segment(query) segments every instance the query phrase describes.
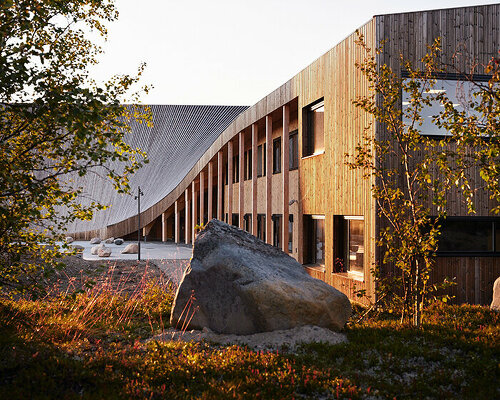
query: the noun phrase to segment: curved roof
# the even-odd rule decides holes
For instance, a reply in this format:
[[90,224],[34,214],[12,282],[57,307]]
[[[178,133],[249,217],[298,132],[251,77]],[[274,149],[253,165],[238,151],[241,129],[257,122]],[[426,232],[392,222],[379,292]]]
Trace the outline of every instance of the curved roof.
[[[145,195],[141,198],[141,209],[145,210],[156,204],[173,190],[182,180],[206,151],[236,117],[248,107],[244,106],[207,106],[185,105],[151,105],[154,126],[150,127],[136,122],[132,123],[131,130],[125,137],[125,141],[132,146],[139,148],[147,153],[149,162],[135,173],[130,179],[130,186],[134,192],[140,186]],[[86,206],[95,200],[112,207],[96,212],[92,221],[76,221],[67,227],[69,232],[80,232],[100,229],[122,221],[137,214],[137,204],[133,196],[118,194],[108,180],[96,173],[90,173],[78,179],[76,185],[84,187],[85,191],[79,201]]]

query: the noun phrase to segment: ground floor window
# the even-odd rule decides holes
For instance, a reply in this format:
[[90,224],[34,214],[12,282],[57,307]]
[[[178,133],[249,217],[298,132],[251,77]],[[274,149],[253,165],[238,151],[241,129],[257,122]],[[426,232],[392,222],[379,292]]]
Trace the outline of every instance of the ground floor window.
[[293,253],[293,216],[291,213],[289,216],[288,235],[288,251],[289,253]]
[[306,264],[317,264],[324,265],[325,261],[325,235],[324,231],[325,225],[325,215],[304,215],[304,260]]
[[333,265],[332,272],[348,272],[358,274],[364,274],[364,216],[335,216],[333,223]]
[[234,226],[239,227],[239,214],[233,213],[232,215],[232,219],[231,224]]
[[273,228],[273,246],[280,248],[281,248],[281,241],[282,221],[282,215],[278,214],[274,214],[273,216],[272,214]]
[[248,232],[252,232],[252,215],[248,213],[244,215],[244,229]]
[[266,216],[263,214],[258,214],[257,217],[257,237],[261,240],[265,242],[266,240]]
[[447,217],[441,224],[441,234],[439,238],[438,250],[438,254],[443,255],[451,254],[455,255],[460,254],[468,255],[472,254],[477,255],[488,255],[500,253],[500,218],[476,217]]

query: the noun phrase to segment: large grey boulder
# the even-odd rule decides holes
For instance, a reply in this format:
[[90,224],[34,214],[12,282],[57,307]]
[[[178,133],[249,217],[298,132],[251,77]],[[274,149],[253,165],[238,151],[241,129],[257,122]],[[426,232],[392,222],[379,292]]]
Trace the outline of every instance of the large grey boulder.
[[264,243],[251,234],[217,220],[212,220],[198,235],[194,244],[192,260],[183,277],[176,294],[171,315],[171,323],[173,327],[192,329],[209,328],[217,333],[245,334],[295,328],[300,326],[314,325],[339,331],[344,325],[351,312],[350,302],[344,294],[322,281],[310,277],[296,260],[274,247]]
[[138,252],[138,244],[136,243],[130,243],[120,252],[123,254],[137,254]]
[[114,240],[114,244],[117,245],[122,245],[124,242],[125,241],[121,238],[117,238]]
[[490,306],[491,309],[494,310],[500,311],[500,277],[498,277],[495,281],[493,287],[493,295],[492,302]]

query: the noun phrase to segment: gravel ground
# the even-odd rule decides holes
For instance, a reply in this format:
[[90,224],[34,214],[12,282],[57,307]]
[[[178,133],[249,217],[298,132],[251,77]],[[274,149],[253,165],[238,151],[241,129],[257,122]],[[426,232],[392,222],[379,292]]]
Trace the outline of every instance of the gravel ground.
[[305,343],[319,342],[331,344],[336,344],[343,343],[347,341],[346,335],[334,332],[328,329],[315,326],[304,326],[291,329],[259,333],[248,335],[218,334],[206,328],[202,331],[193,330],[185,332],[171,328],[163,333],[152,338],[149,340],[166,341],[194,341],[198,342],[203,341],[224,345],[231,344],[236,344],[248,347],[257,351],[272,351],[295,352],[300,344]]

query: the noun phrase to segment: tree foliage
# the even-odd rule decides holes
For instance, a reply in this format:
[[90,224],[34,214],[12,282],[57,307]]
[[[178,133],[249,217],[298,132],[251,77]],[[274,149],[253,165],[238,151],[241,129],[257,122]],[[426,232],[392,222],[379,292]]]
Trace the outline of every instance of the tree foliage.
[[[60,255],[55,243],[61,236],[67,223],[75,219],[91,219],[93,211],[104,207],[96,202],[87,207],[81,206],[77,200],[83,189],[74,186],[73,177],[95,172],[106,174],[118,191],[128,192],[128,178],[144,161],[144,153],[126,144],[123,139],[132,118],[149,123],[149,115],[135,107],[122,105],[125,100],[138,100],[134,95],[129,94],[145,66],[140,66],[137,76],[116,76],[100,86],[90,78],[89,69],[96,64],[101,48],[90,40],[91,35],[106,36],[105,23],[115,20],[118,15],[112,0],[78,0],[69,2],[58,0],[7,0],[2,2],[0,17],[0,281],[2,285],[19,284],[20,276],[24,279],[41,265],[52,263]],[[121,170],[113,170],[105,165],[110,160],[123,162]]]
[[[366,177],[375,177],[372,193],[376,201],[378,213],[382,218],[378,245],[383,248],[383,271],[376,271],[375,276],[378,287],[386,292],[383,297],[390,300],[391,307],[401,311],[401,321],[407,320],[416,326],[421,325],[423,305],[435,296],[439,289],[450,284],[446,281],[430,285],[429,279],[434,265],[440,231],[440,224],[447,215],[447,192],[455,186],[459,186],[471,211],[473,211],[475,187],[470,181],[468,171],[479,163],[481,167],[481,174],[492,197],[498,198],[499,159],[498,136],[498,60],[494,60],[486,70],[493,71],[493,76],[487,84],[478,83],[471,97],[476,100],[469,107],[477,112],[473,115],[464,109],[457,109],[443,91],[435,90],[436,78],[447,70],[439,62],[440,42],[436,40],[421,61],[420,69],[401,59],[401,69],[406,71],[407,77],[403,78],[386,64],[377,64],[376,55],[381,53],[382,49],[369,49],[360,35],[358,42],[365,52],[365,59],[356,65],[368,81],[371,95],[354,99],[355,105],[373,116],[379,127],[375,137],[372,126],[366,128],[362,141],[356,148],[355,154],[347,154],[347,164],[354,169],[362,169]],[[424,136],[421,131],[424,119],[421,111],[437,102],[441,104],[443,111],[433,117],[433,123],[448,130],[449,134],[438,137]],[[407,93],[407,107],[402,107],[402,93]],[[474,80],[474,73],[463,74],[462,79]],[[392,267],[393,274],[386,274]]]

